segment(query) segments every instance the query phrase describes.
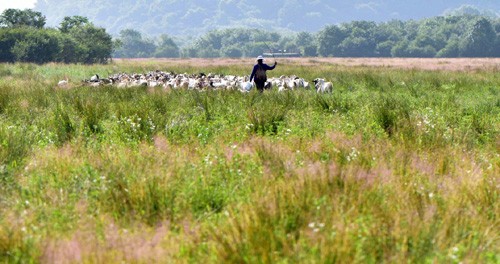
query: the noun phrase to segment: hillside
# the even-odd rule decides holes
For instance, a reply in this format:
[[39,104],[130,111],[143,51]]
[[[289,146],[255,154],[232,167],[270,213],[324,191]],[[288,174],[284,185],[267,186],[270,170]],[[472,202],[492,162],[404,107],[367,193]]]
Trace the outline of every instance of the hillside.
[[227,27],[248,27],[282,31],[317,31],[329,24],[334,24],[356,20],[365,20],[378,22],[394,19],[404,20],[435,16],[442,14],[447,10],[470,4],[493,13],[500,13],[500,2],[485,0],[472,1],[468,0],[441,1],[419,0],[402,1],[390,0],[323,1],[319,0],[277,0],[273,1],[263,0],[220,0],[216,1],[202,0],[160,0],[150,1],[142,0],[138,1],[126,0],[95,0],[83,1],[61,0],[39,0],[34,9],[40,11],[47,16],[47,25],[52,26],[57,26],[64,16],[79,15],[87,17],[96,24],[106,28],[108,32],[116,35],[121,29],[132,28],[152,36],[165,33],[176,36],[197,36],[213,29]]

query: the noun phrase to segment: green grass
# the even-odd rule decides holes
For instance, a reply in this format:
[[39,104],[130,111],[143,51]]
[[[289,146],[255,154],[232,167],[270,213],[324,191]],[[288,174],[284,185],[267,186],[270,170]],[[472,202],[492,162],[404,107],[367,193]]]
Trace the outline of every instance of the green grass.
[[[500,74],[494,71],[448,72],[323,65],[309,69],[297,64],[281,65],[269,75],[294,74],[310,80],[323,76],[334,83],[334,94],[319,95],[312,91],[241,93],[237,91],[164,91],[159,88],[116,89],[112,87],[93,88],[82,86],[79,81],[96,73],[103,76],[117,72],[145,72],[156,69],[179,72],[208,72],[245,75],[251,65],[217,66],[152,62],[122,62],[96,66],[11,64],[0,64],[0,262],[13,263],[93,262],[106,263],[137,262],[282,263],[435,263],[496,263],[500,261],[499,203],[500,165]],[[70,78],[71,89],[56,88],[57,80]]]

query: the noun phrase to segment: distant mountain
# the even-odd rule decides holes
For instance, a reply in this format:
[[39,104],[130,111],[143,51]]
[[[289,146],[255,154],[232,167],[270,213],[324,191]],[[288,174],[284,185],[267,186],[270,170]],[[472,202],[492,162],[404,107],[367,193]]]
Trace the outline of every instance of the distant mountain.
[[175,36],[198,36],[212,29],[228,27],[245,27],[281,31],[319,31],[326,25],[361,20],[380,22],[394,19],[405,20],[436,16],[464,5],[473,5],[481,10],[487,10],[491,14],[496,15],[500,14],[500,0],[452,0],[446,1],[424,0],[318,0],[143,0],[88,0],[84,1],[64,0],[39,0],[34,9],[40,11],[46,16],[48,26],[57,26],[64,16],[78,15],[87,17],[97,25],[104,27],[112,34],[116,35],[123,29],[131,28],[152,36],[166,33]]

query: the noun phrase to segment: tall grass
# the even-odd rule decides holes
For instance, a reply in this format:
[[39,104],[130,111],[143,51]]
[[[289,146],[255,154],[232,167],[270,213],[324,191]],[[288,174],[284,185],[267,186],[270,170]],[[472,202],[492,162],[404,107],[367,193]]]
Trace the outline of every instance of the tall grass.
[[[206,66],[157,62],[125,62],[99,66],[10,64],[0,65],[0,242],[0,262],[107,262],[145,262],[354,263],[393,262],[496,263],[500,253],[499,212],[500,138],[499,73],[489,70],[464,73],[324,65],[308,69],[298,64],[282,65],[269,74],[295,74],[310,80],[323,76],[334,83],[334,94],[317,94],[313,91],[267,92],[243,94],[237,91],[167,91],[144,88],[116,89],[112,87],[91,88],[81,85],[80,80],[97,73],[101,75],[117,72],[144,72],[157,69],[178,72],[209,72],[244,75],[249,73],[244,65]],[[57,80],[70,78],[70,89],[56,88]]]

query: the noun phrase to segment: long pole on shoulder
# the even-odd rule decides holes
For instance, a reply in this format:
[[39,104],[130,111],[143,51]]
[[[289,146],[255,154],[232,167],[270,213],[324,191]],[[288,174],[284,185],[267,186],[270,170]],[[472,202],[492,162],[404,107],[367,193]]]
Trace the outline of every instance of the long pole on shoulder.
[[276,58],[275,58],[273,50],[271,49],[267,43],[267,42],[264,41],[264,43],[271,53],[274,59],[276,65]]

